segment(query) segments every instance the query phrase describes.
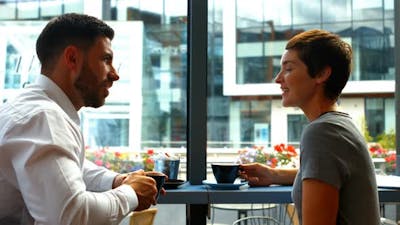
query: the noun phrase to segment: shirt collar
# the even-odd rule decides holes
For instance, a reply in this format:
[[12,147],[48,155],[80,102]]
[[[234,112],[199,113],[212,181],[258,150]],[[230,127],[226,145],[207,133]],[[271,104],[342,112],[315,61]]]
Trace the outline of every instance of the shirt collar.
[[36,81],[36,84],[47,94],[49,98],[56,102],[67,114],[79,127],[80,124],[80,119],[78,115],[78,113],[70,100],[67,96],[57,84],[47,77],[43,75],[39,75]]

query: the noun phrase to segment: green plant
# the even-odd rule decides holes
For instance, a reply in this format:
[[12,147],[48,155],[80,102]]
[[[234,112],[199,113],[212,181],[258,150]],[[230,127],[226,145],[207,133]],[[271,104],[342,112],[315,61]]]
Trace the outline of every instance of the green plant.
[[377,136],[377,141],[383,148],[390,149],[395,149],[396,147],[396,137],[395,133],[393,129],[391,129],[388,133],[384,132],[381,134]]
[[373,141],[373,137],[370,135],[366,121],[365,117],[363,117],[361,123],[361,130],[364,137],[367,142],[369,142]]

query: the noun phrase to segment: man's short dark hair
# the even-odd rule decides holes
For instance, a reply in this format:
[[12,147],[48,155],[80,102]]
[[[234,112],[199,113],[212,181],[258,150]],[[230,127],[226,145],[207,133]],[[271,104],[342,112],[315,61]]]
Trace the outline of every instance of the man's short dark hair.
[[75,45],[83,49],[88,49],[95,42],[96,38],[103,36],[112,40],[114,36],[114,30],[102,21],[92,16],[73,13],[69,13],[54,18],[45,26],[38,38],[36,44],[36,52],[43,68],[50,69],[67,45]]

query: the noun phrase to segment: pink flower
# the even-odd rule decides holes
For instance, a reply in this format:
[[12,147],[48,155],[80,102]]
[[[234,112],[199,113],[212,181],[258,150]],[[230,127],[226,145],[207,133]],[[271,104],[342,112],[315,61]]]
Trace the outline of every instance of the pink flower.
[[95,164],[99,166],[102,166],[103,165],[103,161],[99,159],[97,159],[96,161],[95,159]]

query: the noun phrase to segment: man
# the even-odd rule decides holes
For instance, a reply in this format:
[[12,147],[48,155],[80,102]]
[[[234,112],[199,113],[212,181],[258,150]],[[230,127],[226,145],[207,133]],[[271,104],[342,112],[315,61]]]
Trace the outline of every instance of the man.
[[76,14],[65,14],[50,21],[39,36],[36,45],[37,54],[41,64],[41,74],[35,84],[28,86],[14,99],[7,102],[0,107],[0,224],[35,224],[52,225],[118,224],[131,210],[143,210],[156,203],[157,188],[154,180],[141,171],[126,175],[116,173],[97,166],[84,159],[84,144],[77,112],[82,106],[99,107],[103,105],[112,85],[119,77],[113,65],[113,52],[110,45],[115,31],[103,22],[91,16]]

